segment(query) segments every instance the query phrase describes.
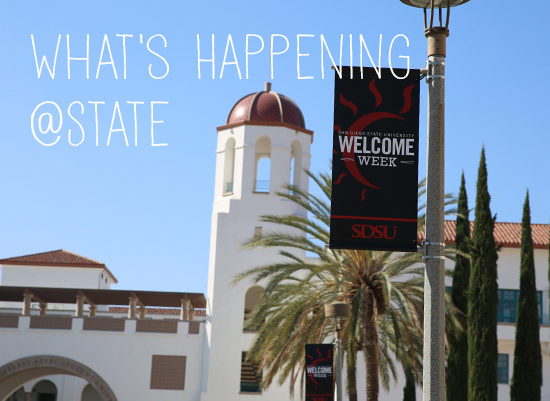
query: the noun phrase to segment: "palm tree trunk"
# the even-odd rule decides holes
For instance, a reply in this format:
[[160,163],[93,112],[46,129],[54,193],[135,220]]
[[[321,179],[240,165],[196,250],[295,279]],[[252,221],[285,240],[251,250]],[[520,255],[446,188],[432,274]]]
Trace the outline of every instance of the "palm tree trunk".
[[349,395],[349,401],[358,401],[357,395],[356,380],[356,371],[357,351],[355,346],[350,346],[347,352],[347,384],[346,382],[348,397]]
[[379,391],[379,379],[378,364],[379,360],[378,335],[378,329],[376,309],[373,293],[369,291],[365,297],[362,321],[363,350],[366,367],[366,382],[367,386],[366,391],[368,401],[378,401]]

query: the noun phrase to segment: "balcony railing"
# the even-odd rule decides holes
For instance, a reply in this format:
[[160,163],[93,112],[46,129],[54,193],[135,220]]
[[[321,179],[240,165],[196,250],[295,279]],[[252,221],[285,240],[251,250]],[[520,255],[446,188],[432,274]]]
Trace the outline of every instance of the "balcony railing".
[[226,183],[225,193],[228,193],[233,192],[233,182],[230,182]]
[[254,192],[267,193],[269,193],[269,180],[255,180],[254,183]]

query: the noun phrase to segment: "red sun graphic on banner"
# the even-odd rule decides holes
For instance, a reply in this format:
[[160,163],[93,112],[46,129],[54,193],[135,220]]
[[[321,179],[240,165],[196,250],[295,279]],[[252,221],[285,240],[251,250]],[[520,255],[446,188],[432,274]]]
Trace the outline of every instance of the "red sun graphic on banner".
[[387,69],[382,69],[380,78],[372,68],[361,80],[359,71],[352,80],[349,73],[350,68],[345,66],[342,78],[335,77],[334,107],[333,157],[330,248],[416,251],[418,151],[419,70],[411,70],[406,79],[396,79]]

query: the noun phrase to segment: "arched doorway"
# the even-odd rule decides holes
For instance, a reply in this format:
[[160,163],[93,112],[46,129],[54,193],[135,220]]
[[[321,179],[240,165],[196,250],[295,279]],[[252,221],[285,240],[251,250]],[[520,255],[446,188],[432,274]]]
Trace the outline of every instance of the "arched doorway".
[[105,401],[117,401],[116,397],[109,385],[94,371],[88,367],[74,360],[65,357],[46,355],[40,355],[18,359],[0,367],[0,401],[5,401],[26,382],[46,376],[61,374],[79,377],[87,381],[96,391],[100,396],[100,400]]
[[101,395],[89,384],[84,387],[84,388],[82,392],[81,400],[79,401],[102,401]]
[[36,401],[57,401],[57,388],[54,383],[48,380],[41,380],[33,386],[32,392],[36,395],[34,397]]

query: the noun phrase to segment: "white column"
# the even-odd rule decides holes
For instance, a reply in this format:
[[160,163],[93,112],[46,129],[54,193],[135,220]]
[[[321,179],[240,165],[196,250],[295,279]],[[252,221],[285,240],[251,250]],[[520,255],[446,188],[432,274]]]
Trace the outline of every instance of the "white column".
[[32,294],[29,294],[25,293],[24,296],[24,302],[23,306],[22,315],[28,316],[31,314],[31,310]]
[[129,303],[128,318],[131,319],[135,319],[136,317],[136,313],[138,298],[136,297],[130,297],[129,300],[130,301]]
[[180,320],[189,320],[189,309],[188,311],[189,305],[189,301],[184,299],[182,299],[181,306]]
[[81,295],[77,295],[76,297],[77,299],[76,304],[76,308],[75,317],[83,317],[84,305],[85,297]]

